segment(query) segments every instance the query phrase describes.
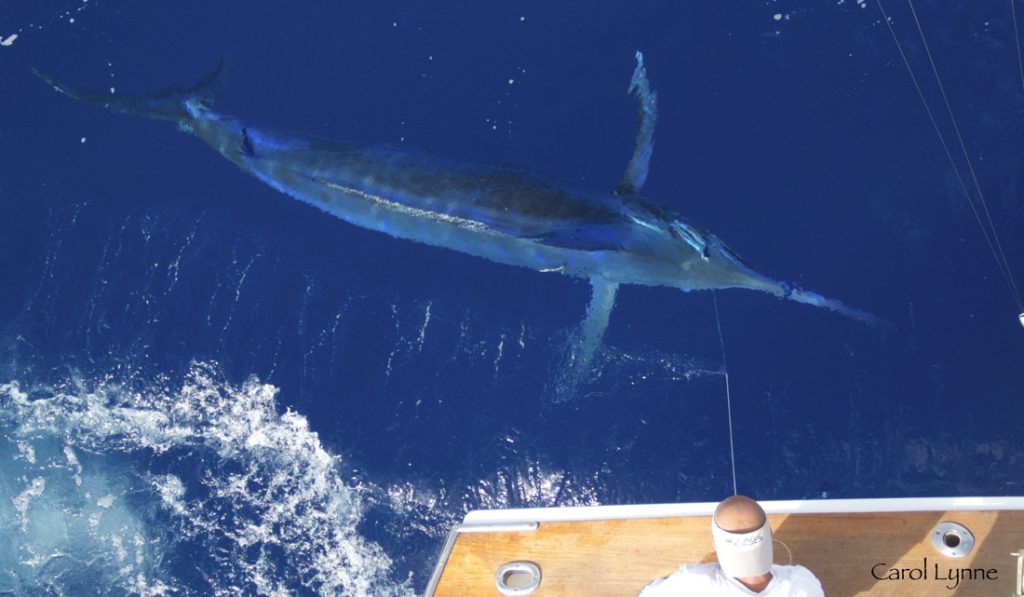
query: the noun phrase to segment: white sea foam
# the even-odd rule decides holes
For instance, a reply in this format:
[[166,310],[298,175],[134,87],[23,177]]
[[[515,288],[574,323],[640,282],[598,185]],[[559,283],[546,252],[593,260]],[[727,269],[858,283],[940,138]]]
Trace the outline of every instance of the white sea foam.
[[22,492],[11,500],[19,519],[22,530],[25,531],[28,523],[27,516],[27,512],[32,500],[41,496],[45,489],[45,480],[41,477],[35,477],[31,482]]
[[338,457],[327,452],[303,416],[292,411],[278,412],[275,388],[252,380],[237,388],[220,381],[214,367],[197,364],[177,392],[131,393],[112,385],[47,392],[21,389],[16,382],[0,385],[0,533],[0,593],[18,586],[61,586],[65,582],[95,585],[146,595],[194,593],[166,562],[187,560],[216,593],[292,594],[302,592],[341,595],[392,595],[412,593],[408,584],[390,581],[390,560],[380,547],[356,533],[362,510],[361,489],[347,485],[340,474]]

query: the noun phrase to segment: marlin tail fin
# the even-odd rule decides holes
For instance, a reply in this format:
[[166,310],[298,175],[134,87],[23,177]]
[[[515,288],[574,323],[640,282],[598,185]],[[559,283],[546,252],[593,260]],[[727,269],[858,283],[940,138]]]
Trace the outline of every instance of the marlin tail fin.
[[33,73],[59,92],[77,100],[104,108],[113,112],[179,122],[187,121],[195,109],[207,109],[213,105],[226,73],[223,60],[211,73],[194,85],[186,89],[173,87],[157,94],[146,96],[122,96],[109,93],[84,90],[71,87],[57,81],[34,68]]

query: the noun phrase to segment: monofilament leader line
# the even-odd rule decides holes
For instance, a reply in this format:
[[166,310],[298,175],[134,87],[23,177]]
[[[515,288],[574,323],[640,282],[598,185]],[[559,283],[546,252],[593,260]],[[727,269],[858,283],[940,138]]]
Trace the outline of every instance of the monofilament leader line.
[[722,330],[717,299],[717,293],[712,291],[716,322],[720,343],[722,362],[726,393],[730,459],[733,491],[733,495],[738,495],[734,444],[734,437],[731,404],[731,399],[729,379],[724,342],[724,336]]
[[[1000,241],[971,160],[926,39],[912,0],[907,1],[933,74],[939,89],[970,174],[980,207],[980,212],[971,195],[924,94],[912,67],[894,30],[892,22],[885,10],[881,0],[875,0],[914,86],[964,195],[1005,281],[1018,310],[1020,322],[1024,326],[1024,305],[1022,301]],[[1024,87],[1024,65],[1021,61],[1020,47],[1018,42],[1018,60]],[[1017,26],[1015,9],[1011,0],[1011,10],[1016,36]]]

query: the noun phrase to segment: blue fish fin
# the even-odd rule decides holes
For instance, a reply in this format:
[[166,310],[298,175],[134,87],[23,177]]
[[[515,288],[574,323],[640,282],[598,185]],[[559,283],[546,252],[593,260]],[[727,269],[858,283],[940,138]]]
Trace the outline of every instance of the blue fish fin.
[[223,60],[211,73],[194,85],[188,88],[173,87],[157,94],[145,96],[125,96],[74,88],[59,82],[34,68],[33,73],[59,92],[77,100],[106,109],[112,112],[179,122],[188,122],[193,115],[194,110],[211,108],[222,86],[226,71]]
[[610,315],[614,307],[619,284],[596,276],[590,279],[591,295],[584,318],[569,340],[567,359],[562,368],[557,374],[555,393],[558,400],[563,401],[574,396],[585,375],[589,373],[591,364],[608,326]]
[[636,65],[628,90],[638,101],[638,117],[639,123],[633,152],[625,172],[615,191],[618,196],[629,196],[638,194],[647,178],[654,145],[654,134],[657,117],[657,94],[650,87],[641,51],[636,51]]

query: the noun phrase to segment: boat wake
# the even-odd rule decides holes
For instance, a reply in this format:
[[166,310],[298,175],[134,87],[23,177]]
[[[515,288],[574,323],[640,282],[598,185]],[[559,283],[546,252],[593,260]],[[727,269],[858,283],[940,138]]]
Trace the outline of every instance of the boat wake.
[[364,488],[344,480],[339,457],[327,452],[302,415],[288,410],[280,414],[274,387],[251,380],[238,387],[223,382],[215,365],[195,363],[179,387],[172,389],[168,379],[143,392],[125,391],[114,382],[77,382],[49,388],[24,388],[16,381],[0,385],[0,589],[0,593],[43,591],[65,594],[102,586],[142,595],[181,594],[290,594],[308,592],[344,595],[411,595],[409,582],[391,578],[391,560],[378,545],[363,538],[356,529],[362,518]]

